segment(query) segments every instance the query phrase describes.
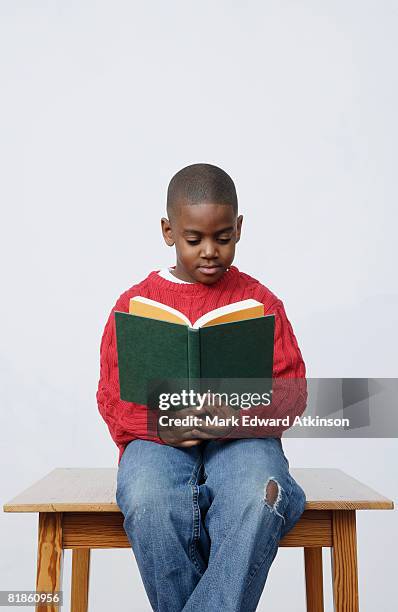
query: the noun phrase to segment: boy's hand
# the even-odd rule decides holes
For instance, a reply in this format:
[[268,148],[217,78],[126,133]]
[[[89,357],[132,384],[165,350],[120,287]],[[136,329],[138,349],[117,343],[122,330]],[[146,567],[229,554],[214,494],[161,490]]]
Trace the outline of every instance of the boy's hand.
[[174,436],[174,437],[168,433],[166,434],[159,435],[159,436],[162,440],[164,442],[168,445],[175,447],[181,448],[190,447],[198,445],[202,443],[202,440],[196,439],[198,440],[187,440],[183,442],[179,441],[180,440],[180,436]]
[[[201,444],[203,438],[195,427],[178,425],[161,425],[158,421],[158,434],[160,439],[168,445],[178,447],[189,447]],[[168,415],[173,419],[177,418],[182,419],[188,416],[202,417],[205,411],[190,407],[177,411],[173,411]],[[197,435],[194,435],[194,431]]]
[[[203,424],[197,429],[200,433],[205,435],[207,439],[219,438],[227,435],[234,429],[233,417],[238,417],[238,411],[235,409],[230,407],[226,404],[221,404],[217,405],[208,405],[204,406],[203,411],[204,415],[207,415],[212,418],[217,417],[220,424],[206,424],[206,419],[202,417]],[[221,424],[224,420],[225,425]]]
[[[185,417],[196,416],[199,411],[194,408],[184,408],[183,410],[173,411],[166,415],[170,418],[171,425],[161,425],[158,420],[158,435],[161,440],[170,446],[186,447],[195,446],[201,443],[203,441],[198,439],[194,440],[192,435],[193,427],[178,425],[173,425],[173,419],[184,419]],[[166,416],[163,413],[162,416]]]
[[224,436],[231,432],[234,426],[231,422],[224,425],[214,425],[206,424],[206,416],[217,417],[220,419],[230,419],[237,416],[237,411],[224,404],[215,406],[207,405],[200,409],[193,407],[186,408],[172,413],[174,418],[182,419],[188,416],[198,417],[202,424],[185,426],[179,425],[172,425],[163,426],[158,423],[158,434],[161,440],[169,445],[179,447],[188,447],[200,444],[204,440],[216,439]]

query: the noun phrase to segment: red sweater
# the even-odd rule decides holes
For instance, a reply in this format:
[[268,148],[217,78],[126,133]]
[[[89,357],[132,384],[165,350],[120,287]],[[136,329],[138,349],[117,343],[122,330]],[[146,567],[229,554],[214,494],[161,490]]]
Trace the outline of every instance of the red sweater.
[[[187,284],[175,283],[160,276],[157,271],[153,271],[141,282],[133,286],[120,296],[110,314],[103,333],[100,351],[100,378],[96,397],[100,412],[109,429],[112,438],[119,449],[119,462],[128,442],[135,439],[147,439],[163,444],[162,440],[157,437],[149,436],[147,432],[147,406],[120,400],[117,354],[114,315],[114,310],[128,312],[130,298],[138,295],[158,301],[177,309],[187,316],[190,321],[195,322],[199,317],[216,308],[245,299],[254,298],[265,305],[265,314],[275,314],[275,334],[273,378],[305,378],[305,365],[291,325],[286,315],[283,304],[269,289],[252,277],[238,270],[234,265],[215,283],[209,286],[199,282]],[[305,408],[305,403],[299,407],[298,412]]]

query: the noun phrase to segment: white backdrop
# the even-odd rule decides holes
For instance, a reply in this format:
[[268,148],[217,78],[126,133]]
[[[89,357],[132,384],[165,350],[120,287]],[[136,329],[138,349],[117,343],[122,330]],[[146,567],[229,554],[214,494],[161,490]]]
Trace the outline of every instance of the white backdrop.
[[[234,264],[259,279],[284,301],[311,377],[397,377],[398,297],[396,266],[397,188],[395,179],[398,93],[396,68],[398,12],[393,0],[252,1],[84,2],[0,0],[0,147],[2,226],[2,337],[0,358],[2,393],[1,503],[56,467],[117,466],[117,450],[98,412],[95,397],[99,368],[99,345],[104,324],[117,296],[152,270],[174,264],[173,251],[163,244],[160,231],[168,181],[177,170],[190,163],[207,162],[222,166],[235,179],[244,225]],[[397,440],[287,440],[283,444],[292,467],[339,467],[393,499],[397,495]],[[360,604],[362,612],[394,612],[396,603],[396,512],[358,512]],[[116,609],[150,611],[132,551],[93,551],[90,604],[94,612]],[[33,589],[35,580],[37,516],[1,514],[1,589]],[[302,551],[281,549],[273,566],[258,611],[305,611]],[[325,566],[326,612],[331,612],[329,564]],[[65,554],[64,587],[68,598],[71,556]]]

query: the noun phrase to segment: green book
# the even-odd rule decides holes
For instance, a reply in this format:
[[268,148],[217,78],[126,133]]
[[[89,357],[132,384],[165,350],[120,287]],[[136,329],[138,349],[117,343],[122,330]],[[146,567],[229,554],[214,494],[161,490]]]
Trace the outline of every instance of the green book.
[[149,406],[148,392],[155,382],[167,385],[167,381],[181,380],[187,382],[203,379],[271,379],[273,367],[274,329],[275,318],[273,314],[264,316],[264,304],[252,299],[244,300],[213,310],[192,323],[179,311],[156,301],[138,296],[130,300],[129,313],[115,312],[120,391],[120,399]]

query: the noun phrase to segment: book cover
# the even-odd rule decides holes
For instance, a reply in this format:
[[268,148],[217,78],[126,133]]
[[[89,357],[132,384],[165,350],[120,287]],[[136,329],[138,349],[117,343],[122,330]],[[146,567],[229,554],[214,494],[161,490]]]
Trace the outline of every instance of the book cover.
[[[264,316],[264,306],[254,300],[245,300],[239,303],[228,305],[205,315],[204,327],[193,326],[180,312],[181,322],[172,322],[169,318],[171,308],[162,309],[162,304],[157,303],[151,304],[145,316],[115,311],[120,390],[120,399],[141,404],[148,405],[148,390],[153,382],[180,379],[188,384],[192,379],[272,378],[274,337],[274,315]],[[147,316],[148,312],[152,315],[160,315],[154,311],[155,305],[165,313],[166,320]],[[230,322],[218,322],[226,319]]]

